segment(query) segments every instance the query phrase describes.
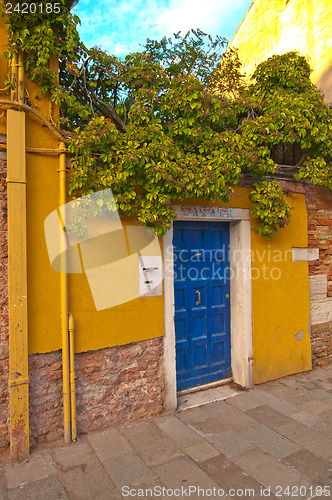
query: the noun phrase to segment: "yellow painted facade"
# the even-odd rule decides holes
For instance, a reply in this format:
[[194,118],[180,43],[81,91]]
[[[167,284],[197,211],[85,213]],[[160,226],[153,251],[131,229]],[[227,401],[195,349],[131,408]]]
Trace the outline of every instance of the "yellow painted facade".
[[[252,310],[254,357],[254,382],[258,383],[293,373],[311,369],[311,356],[309,326],[310,308],[309,299],[308,262],[292,262],[291,247],[307,247],[307,216],[303,194],[294,194],[287,200],[293,207],[291,223],[270,242],[252,230],[251,234],[253,275],[252,284]],[[60,274],[51,268],[47,251],[44,233],[44,220],[59,205],[59,158],[57,154],[43,154],[27,153],[27,189],[28,303],[29,353],[43,353],[61,349]],[[112,308],[96,311],[86,276],[82,274],[70,274],[68,278],[69,300],[69,312],[73,314],[75,322],[75,351],[80,352],[164,336],[164,296],[138,298]],[[26,118],[26,148],[58,148],[59,144],[57,137],[28,112]],[[26,82],[32,106],[45,116],[49,118],[49,101],[47,96],[42,96],[37,86],[30,82]],[[236,187],[234,197],[225,207],[250,208],[249,189]],[[0,60],[0,78],[3,83],[7,69],[5,60]],[[6,133],[6,112],[0,117],[0,133]],[[199,200],[190,200],[186,204],[219,205]],[[1,52],[5,47],[4,37],[1,37]],[[4,32],[3,22],[0,17],[0,32]],[[303,329],[303,338],[295,338]],[[130,220],[124,218],[123,223],[132,224]],[[255,226],[255,220],[251,220],[251,228]]]
[[281,54],[288,51],[297,50],[302,54],[308,57],[310,65],[313,71],[311,76],[314,83],[324,92],[325,102],[332,103],[332,55],[331,46],[332,30],[331,26],[332,12],[332,0],[255,0],[231,42],[230,46],[239,49],[239,55],[247,74],[251,75],[258,63],[275,54]]

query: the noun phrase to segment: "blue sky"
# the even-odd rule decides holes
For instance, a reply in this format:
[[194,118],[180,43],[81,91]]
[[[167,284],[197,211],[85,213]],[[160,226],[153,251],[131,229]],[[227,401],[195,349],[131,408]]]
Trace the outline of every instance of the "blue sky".
[[118,56],[124,55],[130,52],[138,50],[147,38],[160,40],[164,35],[169,36],[178,31],[186,32],[191,28],[199,28],[210,34],[223,36],[230,41],[240,24],[253,0],[99,0],[80,0],[74,10],[81,20],[79,31],[82,40],[89,47],[96,45],[109,52]]

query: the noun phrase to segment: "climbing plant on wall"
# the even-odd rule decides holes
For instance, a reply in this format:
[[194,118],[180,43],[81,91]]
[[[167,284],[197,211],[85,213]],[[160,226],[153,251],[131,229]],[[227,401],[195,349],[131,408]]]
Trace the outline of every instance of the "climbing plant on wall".
[[[71,2],[60,0],[61,14],[23,16],[20,12],[4,13],[9,33],[8,59],[19,49],[23,51],[25,67],[29,78],[39,83],[43,92],[49,92],[52,100],[60,106],[61,118],[58,124],[66,138],[72,159],[69,181],[69,193],[76,197],[111,187],[120,213],[132,216],[141,223],[153,227],[160,236],[169,228],[175,215],[171,201],[192,198],[228,201],[243,176],[253,180],[250,198],[253,205],[252,213],[259,221],[257,228],[260,234],[270,238],[289,221],[291,210],[275,176],[288,168],[278,166],[270,152],[281,143],[295,144],[301,153],[300,162],[295,166],[296,178],[332,189],[331,161],[332,141],[332,115],[318,90],[310,81],[310,68],[305,58],[294,52],[272,57],[258,66],[249,83],[241,73],[241,64],[235,51],[230,49],[224,55],[226,40],[220,37],[213,38],[199,30],[192,30],[183,36],[179,33],[159,41],[148,40],[141,51],[119,58],[97,48],[87,49],[79,39],[76,28],[79,19],[70,13]],[[59,72],[54,74],[48,66],[50,54],[55,54],[59,61]]]

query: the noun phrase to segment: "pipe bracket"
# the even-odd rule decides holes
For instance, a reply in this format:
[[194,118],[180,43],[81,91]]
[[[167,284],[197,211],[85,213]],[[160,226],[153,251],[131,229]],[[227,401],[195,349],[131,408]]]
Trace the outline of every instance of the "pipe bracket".
[[14,183],[14,184],[16,183],[27,184],[27,179],[25,178],[26,179],[12,178],[6,178],[6,182],[7,184],[10,183]]
[[8,386],[11,387],[16,387],[22,385],[29,384],[29,378],[27,377],[19,377],[21,378],[13,379],[9,379],[8,382]]

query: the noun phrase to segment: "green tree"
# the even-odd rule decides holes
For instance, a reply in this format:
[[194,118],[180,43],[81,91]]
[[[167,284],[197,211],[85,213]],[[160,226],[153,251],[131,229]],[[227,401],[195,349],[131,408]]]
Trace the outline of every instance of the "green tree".
[[[68,3],[62,0],[62,15],[54,18],[49,17],[45,26],[33,17],[28,28],[23,25],[19,14],[6,18],[10,33],[8,57],[19,48],[25,53],[25,65],[30,78],[40,83],[42,90],[50,92],[52,100],[60,105],[61,119],[59,124],[67,138],[72,160],[69,183],[71,195],[76,197],[111,187],[120,213],[132,216],[141,223],[153,227],[160,236],[169,228],[175,214],[171,206],[172,201],[192,198],[228,201],[233,192],[233,188],[243,177],[252,187],[253,214],[259,221],[258,232],[269,238],[289,221],[291,211],[276,177],[289,168],[277,166],[273,158],[273,149],[280,144],[295,144],[301,153],[301,159],[295,169],[297,178],[331,188],[332,115],[316,87],[310,82],[310,68],[305,58],[294,52],[272,57],[258,66],[249,83],[244,78],[236,51],[230,49],[223,55],[227,42],[221,37],[213,38],[200,30],[192,30],[183,36],[179,33],[159,41],[148,40],[142,50],[120,59],[97,48],[87,49],[79,40],[76,29],[77,18],[71,15]],[[51,52],[57,55],[60,64],[59,79],[44,66]],[[41,30],[44,38],[41,44]]]

